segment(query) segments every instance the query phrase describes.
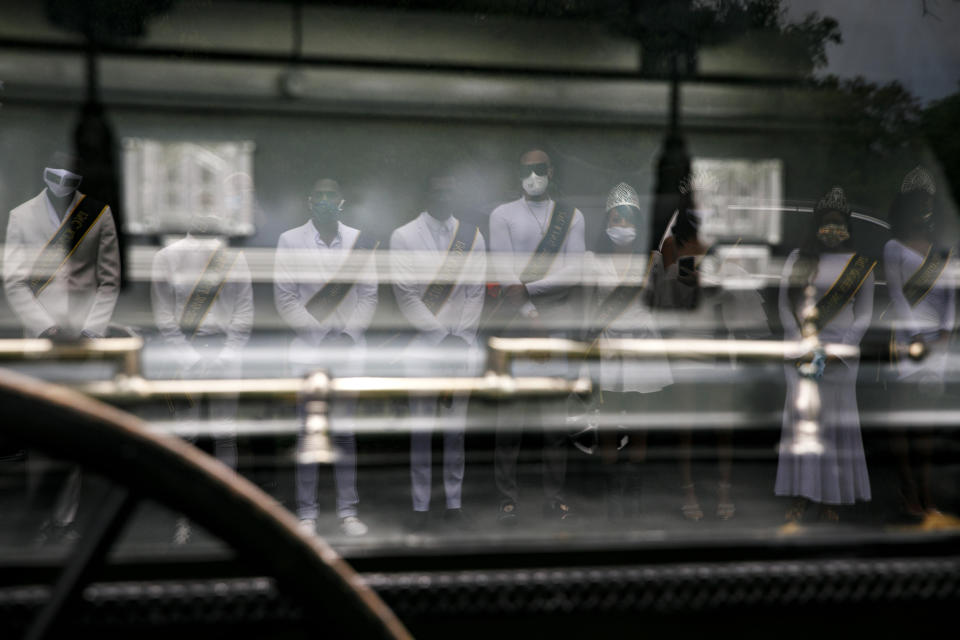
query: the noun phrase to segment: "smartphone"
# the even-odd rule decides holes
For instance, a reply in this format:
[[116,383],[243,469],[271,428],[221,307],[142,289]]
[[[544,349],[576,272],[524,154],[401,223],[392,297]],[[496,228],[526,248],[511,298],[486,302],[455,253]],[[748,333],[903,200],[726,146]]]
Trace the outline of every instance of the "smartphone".
[[688,275],[692,275],[695,269],[695,256],[685,256],[678,259],[678,270],[681,274]]

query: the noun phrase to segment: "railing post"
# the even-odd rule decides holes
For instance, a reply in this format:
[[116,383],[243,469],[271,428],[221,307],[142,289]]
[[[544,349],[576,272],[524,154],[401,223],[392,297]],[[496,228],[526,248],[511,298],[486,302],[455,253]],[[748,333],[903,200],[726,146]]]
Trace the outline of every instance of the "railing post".
[[331,381],[326,372],[318,371],[307,375],[303,394],[305,418],[305,432],[298,456],[298,462],[305,464],[331,464],[335,459],[336,455],[331,443],[330,436],[329,404],[330,400]]

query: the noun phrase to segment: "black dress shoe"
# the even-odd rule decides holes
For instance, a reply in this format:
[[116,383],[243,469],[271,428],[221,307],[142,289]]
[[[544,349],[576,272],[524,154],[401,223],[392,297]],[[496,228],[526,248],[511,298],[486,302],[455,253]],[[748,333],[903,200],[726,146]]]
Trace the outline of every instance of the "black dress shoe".
[[511,527],[516,526],[517,522],[517,507],[516,503],[510,500],[506,500],[501,502],[498,513],[497,520],[499,525]]
[[461,508],[449,508],[445,510],[444,517],[444,525],[448,528],[455,529],[461,531],[469,531],[473,529],[472,523],[470,521],[464,514]]

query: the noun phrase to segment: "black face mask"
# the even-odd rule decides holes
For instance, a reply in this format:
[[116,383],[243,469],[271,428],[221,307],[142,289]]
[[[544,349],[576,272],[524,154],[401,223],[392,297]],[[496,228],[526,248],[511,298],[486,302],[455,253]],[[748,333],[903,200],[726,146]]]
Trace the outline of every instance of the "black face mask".
[[335,222],[340,218],[342,210],[343,199],[336,197],[322,197],[322,199],[310,199],[309,206],[312,218],[316,226],[323,227]]

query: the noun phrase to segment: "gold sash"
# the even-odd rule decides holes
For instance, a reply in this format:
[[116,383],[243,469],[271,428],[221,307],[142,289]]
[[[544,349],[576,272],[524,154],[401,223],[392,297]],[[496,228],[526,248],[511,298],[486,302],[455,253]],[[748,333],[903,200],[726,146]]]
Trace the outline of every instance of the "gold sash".
[[911,307],[915,307],[930,292],[945,269],[953,253],[952,249],[946,253],[940,252],[934,253],[932,245],[928,250],[921,265],[911,276],[903,286],[903,294]]
[[239,256],[238,252],[229,253],[224,246],[220,246],[213,251],[205,267],[187,299],[180,321],[180,328],[189,341],[195,338],[199,329],[221,291],[226,281],[228,273]]
[[549,223],[543,237],[539,243],[520,276],[520,280],[524,284],[537,281],[545,277],[566,239],[574,217],[575,209],[563,206],[559,203],[554,203]]
[[77,249],[89,231],[109,207],[82,194],[73,209],[65,216],[59,227],[38,254],[31,268],[31,274],[28,281],[30,289],[35,296],[40,294],[53,279]]
[[365,234],[361,233],[358,237],[339,272],[324,285],[307,303],[306,307],[308,311],[319,322],[323,322],[340,304],[356,283],[351,281],[346,281],[346,267],[351,261],[353,251],[360,250],[375,251],[380,244],[366,238]]
[[[472,250],[479,233],[479,228],[474,225],[466,225],[458,221],[458,225],[447,251],[444,261],[440,268],[434,281],[426,289],[422,297],[422,301],[433,314],[437,315],[451,294],[456,284],[457,279],[465,266],[466,261],[464,257]],[[459,269],[456,268],[459,260]]]
[[848,261],[840,275],[830,288],[816,304],[816,316],[814,320],[818,334],[857,293],[876,265],[877,261],[866,256],[855,254]]

